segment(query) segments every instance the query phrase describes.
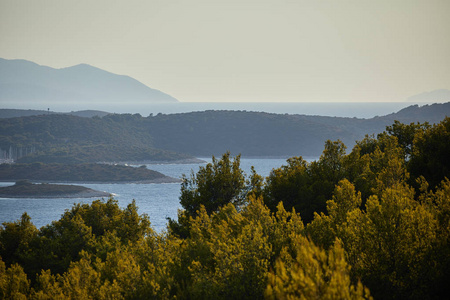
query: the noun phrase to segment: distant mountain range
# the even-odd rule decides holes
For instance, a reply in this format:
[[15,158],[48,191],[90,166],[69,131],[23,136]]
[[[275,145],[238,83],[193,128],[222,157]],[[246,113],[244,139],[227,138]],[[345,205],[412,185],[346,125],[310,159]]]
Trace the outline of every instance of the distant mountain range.
[[408,98],[407,99],[408,102],[446,102],[450,101],[450,90],[446,89],[437,89],[439,90],[428,91],[430,92],[425,92],[412,96]]
[[158,90],[150,88],[142,83],[128,76],[114,74],[86,64],[81,64],[67,68],[57,69],[39,65],[33,62],[24,60],[8,60],[0,58],[0,101],[16,101],[20,102],[43,101],[67,102],[70,101],[92,101],[100,103],[104,103],[120,101],[148,101],[149,103],[156,102],[179,102],[175,98]]

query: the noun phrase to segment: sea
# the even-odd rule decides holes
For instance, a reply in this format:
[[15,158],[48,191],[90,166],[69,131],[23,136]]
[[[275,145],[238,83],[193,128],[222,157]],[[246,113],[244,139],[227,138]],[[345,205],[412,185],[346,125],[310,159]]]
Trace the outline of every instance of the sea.
[[[177,219],[177,211],[182,208],[179,202],[181,183],[143,184],[123,183],[105,184],[81,183],[66,183],[81,185],[93,189],[107,192],[113,194],[113,197],[118,200],[119,206],[124,208],[135,199],[139,214],[148,214],[153,228],[156,232],[162,232],[166,230],[167,222],[167,218]],[[49,199],[19,198],[0,198],[0,223],[17,221],[25,211],[29,215],[34,225],[39,228],[61,218],[63,213],[77,203],[90,203],[98,198],[55,198]],[[251,167],[253,166],[258,174],[267,178],[273,168],[278,168],[286,164],[286,158],[241,158],[241,168],[248,177],[251,173]],[[189,176],[192,172],[196,173],[202,165],[204,166],[213,159],[202,157],[203,163],[179,164],[147,164],[147,168],[157,171],[171,177],[177,178],[181,178],[182,174]],[[6,186],[13,185],[15,182],[1,182],[0,186]],[[313,160],[316,158],[311,158],[308,160]]]

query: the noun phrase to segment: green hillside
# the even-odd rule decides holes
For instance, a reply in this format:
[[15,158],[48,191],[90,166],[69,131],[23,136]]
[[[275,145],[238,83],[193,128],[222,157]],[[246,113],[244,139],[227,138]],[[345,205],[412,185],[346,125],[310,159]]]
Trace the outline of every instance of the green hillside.
[[437,123],[450,114],[450,103],[421,106],[411,106],[398,112],[385,116],[366,119],[279,114],[239,111],[209,111],[174,114],[158,114],[154,116],[144,117],[138,114],[112,114],[101,117],[84,118],[68,115],[45,115],[0,119],[0,146],[4,157],[11,156],[25,163],[37,162],[82,163],[86,162],[143,161],[176,161],[190,159],[194,156],[202,156],[219,155],[227,151],[246,156],[291,156],[298,155],[316,157],[320,155],[325,140],[340,140],[350,147],[367,134],[377,134],[397,120],[407,124],[413,122],[422,122]]

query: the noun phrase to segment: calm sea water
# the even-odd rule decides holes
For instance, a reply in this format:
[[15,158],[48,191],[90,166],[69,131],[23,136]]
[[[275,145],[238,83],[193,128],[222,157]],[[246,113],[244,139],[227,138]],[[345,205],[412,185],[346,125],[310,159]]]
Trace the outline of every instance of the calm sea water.
[[[152,226],[156,231],[160,232],[166,228],[167,218],[169,217],[173,219],[177,219],[177,210],[181,208],[179,203],[180,189],[180,183],[172,183],[168,184],[82,184],[83,186],[97,190],[110,192],[114,194],[114,198],[118,200],[120,206],[125,207],[134,199],[139,209],[140,214],[145,213],[149,215]],[[5,198],[0,198],[0,223],[15,221],[25,212],[29,214],[33,223],[39,228],[59,219],[66,209],[70,209],[74,203],[89,203],[97,198],[47,199],[35,199],[29,198],[25,199]],[[264,176],[268,176],[271,170],[286,164],[286,160],[282,158],[267,158],[263,159],[249,158],[241,158],[241,167],[246,174],[250,174],[251,166],[254,166],[258,174]],[[204,164],[169,164],[147,165],[148,168],[162,173],[171,177],[180,178],[182,174],[190,175],[191,171],[198,172],[199,166],[206,165]],[[0,186],[7,186],[15,183],[12,183],[2,182]],[[200,158],[206,161],[210,162],[211,158]]]

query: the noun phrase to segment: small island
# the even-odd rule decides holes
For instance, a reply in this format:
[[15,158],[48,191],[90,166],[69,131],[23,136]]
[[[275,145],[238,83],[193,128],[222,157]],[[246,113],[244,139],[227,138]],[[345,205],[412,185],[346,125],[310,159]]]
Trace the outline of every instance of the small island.
[[60,164],[54,163],[50,164],[38,163],[25,164],[16,163],[12,164],[0,164],[0,181],[13,182],[21,180],[26,180],[43,183],[47,182],[56,183],[165,183],[180,182],[180,179],[169,177],[161,173],[147,169],[145,165],[138,167],[134,167],[122,165],[102,164],[89,163],[85,164]]
[[104,197],[111,197],[110,193],[95,190],[81,186],[73,185],[47,184],[48,183],[34,184],[26,180],[16,181],[14,186],[0,187],[0,197],[3,198],[81,198]]

